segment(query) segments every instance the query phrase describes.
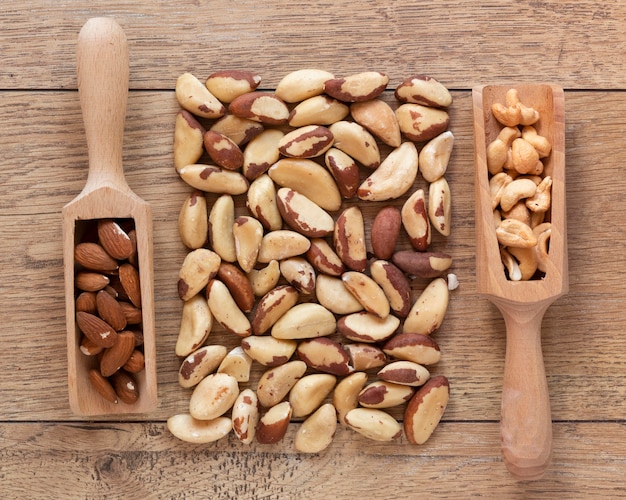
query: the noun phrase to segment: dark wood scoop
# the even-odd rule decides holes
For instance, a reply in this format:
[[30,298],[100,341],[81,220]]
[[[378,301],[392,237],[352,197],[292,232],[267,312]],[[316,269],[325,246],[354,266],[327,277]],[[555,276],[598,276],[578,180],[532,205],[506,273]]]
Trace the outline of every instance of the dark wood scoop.
[[[490,85],[473,88],[475,155],[476,240],[477,292],[492,302],[499,310],[504,318],[507,337],[501,411],[501,434],[503,459],[512,475],[520,479],[533,479],[542,476],[551,461],[552,431],[550,403],[541,346],[541,324],[545,312],[554,301],[568,291],[568,273],[566,227],[564,125],[564,95],[562,89],[548,84],[528,84],[524,85]],[[507,278],[501,259],[496,236],[489,182],[486,148],[497,136],[502,127],[492,115],[491,107],[494,102],[505,103],[505,93],[511,88],[517,88],[521,102],[538,110],[541,118],[535,126],[539,135],[546,137],[552,145],[551,155],[544,161],[544,173],[552,177],[552,201],[548,216],[552,226],[549,244],[549,258],[548,267],[543,278],[526,281],[512,281]]]
[[[81,193],[63,208],[63,241],[64,249],[69,397],[71,409],[79,415],[95,415],[150,412],[156,408],[157,396],[153,287],[152,222],[150,206],[131,191],[124,177],[122,151],[129,82],[129,56],[125,33],[115,21],[109,18],[94,18],[87,21],[79,33],[77,48],[78,87],[88,149],[89,166],[88,179]],[[133,222],[137,241],[137,264],[140,279],[143,343],[145,369],[136,376],[140,397],[134,404],[111,403],[95,391],[88,379],[88,370],[96,366],[94,357],[84,355],[80,350],[81,334],[76,321],[75,294],[75,274],[77,267],[73,251],[89,225],[98,219],[127,219]]]

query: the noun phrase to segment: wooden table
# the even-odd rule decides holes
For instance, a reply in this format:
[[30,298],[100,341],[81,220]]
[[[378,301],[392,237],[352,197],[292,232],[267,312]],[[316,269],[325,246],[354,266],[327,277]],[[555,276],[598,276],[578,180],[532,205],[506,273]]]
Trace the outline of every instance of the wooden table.
[[[626,496],[626,383],[626,343],[624,331],[626,221],[622,202],[626,181],[623,130],[626,123],[624,3],[580,0],[550,2],[445,0],[440,2],[263,2],[251,1],[105,2],[32,0],[3,7],[0,17],[0,186],[0,305],[0,479],[3,496],[25,498],[390,498],[496,496],[503,498],[593,498]],[[174,353],[181,308],[175,284],[185,250],[177,237],[177,214],[189,189],[179,178],[172,165],[173,122],[178,108],[173,89],[177,76],[187,70],[202,78],[219,69],[251,69],[264,76],[262,87],[271,90],[285,73],[304,67],[318,67],[343,75],[374,69],[391,75],[390,90],[411,74],[428,73],[452,89],[451,128],[457,140],[448,175],[454,193],[452,234],[447,243],[460,282],[437,340],[445,356],[435,370],[449,377],[453,394],[442,423],[425,446],[413,446],[404,438],[390,444],[370,441],[341,427],[329,449],[313,457],[295,452],[292,442],[299,423],[292,424],[283,442],[275,445],[242,445],[232,436],[210,445],[191,445],[178,441],[164,427],[167,417],[186,410],[189,396],[177,383],[179,360]],[[543,324],[543,347],[552,405],[554,444],[552,465],[543,479],[532,482],[515,482],[500,461],[499,412],[505,342],[502,320],[495,308],[475,293],[471,87],[482,83],[552,81],[566,89],[566,140],[570,291],[549,309]],[[130,96],[123,158],[130,187],[153,207],[159,398],[159,408],[154,414],[86,421],[70,413],[67,394],[61,222],[61,208],[81,190],[87,176],[87,155],[75,76],[75,45],[78,32],[88,17],[113,15],[126,31],[131,53]]]

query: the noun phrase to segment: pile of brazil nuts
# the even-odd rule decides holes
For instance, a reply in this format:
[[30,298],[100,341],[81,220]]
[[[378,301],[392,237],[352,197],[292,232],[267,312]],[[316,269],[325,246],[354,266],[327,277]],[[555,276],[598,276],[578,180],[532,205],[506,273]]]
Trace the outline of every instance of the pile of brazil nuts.
[[76,231],[81,233],[80,240],[74,248],[74,256],[76,267],[74,279],[76,295],[75,301],[76,323],[82,335],[80,351],[93,361],[88,373],[90,383],[102,397],[116,404],[120,401],[132,405],[139,399],[139,388],[134,376],[145,369],[143,345],[141,297],[134,223],[133,219],[103,219],[99,220],[80,221]]
[[551,144],[545,137],[538,135],[535,125],[540,119],[539,111],[520,102],[517,90],[513,88],[507,91],[504,103],[493,103],[492,108],[493,117],[503,126],[497,138],[487,146],[487,164],[490,177],[489,182],[496,233],[507,278],[513,281],[540,279],[545,276],[551,232],[550,215],[552,178],[544,173],[544,162],[551,152]]
[[[322,69],[301,69],[285,75],[273,91],[259,91],[260,75],[245,71],[221,71],[210,75],[204,83],[188,72],[179,76],[175,88],[181,109],[175,118],[174,161],[177,173],[191,188],[177,220],[180,237],[188,251],[179,271],[178,293],[184,305],[175,351],[180,360],[179,384],[191,392],[188,411],[168,418],[167,427],[179,439],[196,443],[214,442],[233,431],[240,442],[276,443],[284,437],[290,422],[301,422],[294,439],[295,450],[308,453],[320,452],[332,442],[338,423],[376,441],[390,441],[404,435],[413,444],[425,443],[439,423],[449,399],[449,379],[430,373],[442,354],[432,335],[439,330],[448,307],[449,292],[458,286],[450,255],[431,247],[438,241],[444,245],[451,228],[451,193],[445,175],[454,142],[446,109],[453,100],[448,90],[434,77],[411,76],[395,88],[393,106],[382,98],[390,77],[372,70],[340,78]],[[374,217],[363,217],[363,206],[374,209]],[[392,416],[403,410],[403,420]]]

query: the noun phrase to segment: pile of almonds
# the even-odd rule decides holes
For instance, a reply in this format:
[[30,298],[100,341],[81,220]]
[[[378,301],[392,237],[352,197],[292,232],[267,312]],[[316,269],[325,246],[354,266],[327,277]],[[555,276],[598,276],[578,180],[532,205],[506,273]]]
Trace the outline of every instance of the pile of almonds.
[[[339,78],[324,70],[304,69],[287,74],[272,92],[257,90],[261,76],[245,71],[222,71],[210,75],[204,84],[189,72],[178,77],[175,94],[182,108],[175,119],[174,162],[179,176],[193,188],[181,209],[178,222],[180,238],[189,251],[179,271],[178,291],[184,307],[175,352],[181,359],[179,385],[192,390],[188,411],[169,418],[168,429],[181,440],[199,443],[216,441],[233,431],[241,442],[275,443],[283,438],[291,421],[302,421],[295,438],[295,448],[302,452],[319,452],[331,443],[338,422],[374,440],[390,441],[404,434],[411,443],[421,444],[428,439],[440,421],[449,399],[449,384],[445,375],[432,376],[428,368],[440,361],[441,351],[432,336],[441,326],[448,306],[449,292],[458,285],[453,274],[443,277],[453,264],[451,255],[431,249],[433,229],[444,238],[450,234],[451,194],[445,175],[454,142],[446,109],[453,101],[447,89],[434,78],[419,75],[407,79],[394,90],[398,105],[395,110],[380,97],[390,81],[386,74],[370,71]],[[216,324],[239,342],[233,349],[206,341]],[[370,225],[361,209],[367,202],[378,209]],[[388,410],[404,405],[403,426]],[[264,367],[259,379],[253,380],[253,362]],[[428,189],[414,187],[420,173]],[[416,299],[412,292],[420,282],[426,283]]]
[[492,114],[502,126],[497,138],[487,146],[487,163],[489,175],[489,184],[497,238],[507,278],[513,281],[523,281],[542,278],[547,270],[549,243],[551,232],[550,216],[552,178],[544,173],[544,163],[551,153],[551,145],[548,139],[538,134],[535,126],[541,117],[537,110],[521,102],[517,90],[513,87],[506,92],[505,103],[493,103]]
[[90,221],[81,221],[77,227],[83,233],[74,250],[76,269],[74,282],[76,291],[75,305],[77,326],[82,334],[80,349],[83,354],[94,360],[89,372],[89,380],[98,393],[113,403],[122,402],[133,405],[139,397],[139,389],[133,375],[141,372],[145,367],[143,349],[141,297],[134,223],[131,219],[103,219]]

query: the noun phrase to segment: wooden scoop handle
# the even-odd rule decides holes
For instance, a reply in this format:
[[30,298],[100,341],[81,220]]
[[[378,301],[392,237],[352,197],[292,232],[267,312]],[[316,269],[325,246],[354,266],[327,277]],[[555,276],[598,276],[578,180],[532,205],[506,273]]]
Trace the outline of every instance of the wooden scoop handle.
[[129,58],[127,40],[123,30],[112,18],[92,18],[85,23],[78,36],[77,47],[77,65],[78,87],[89,157],[89,171],[86,189],[99,187],[109,183],[118,189],[125,190],[129,189],[123,174],[122,152],[129,83]]
[[524,307],[503,312],[507,333],[507,338],[501,412],[501,439],[503,459],[510,473],[518,479],[535,479],[543,475],[551,460],[552,440],[552,427],[549,395],[541,347],[541,322],[548,305],[536,305],[532,308]]

